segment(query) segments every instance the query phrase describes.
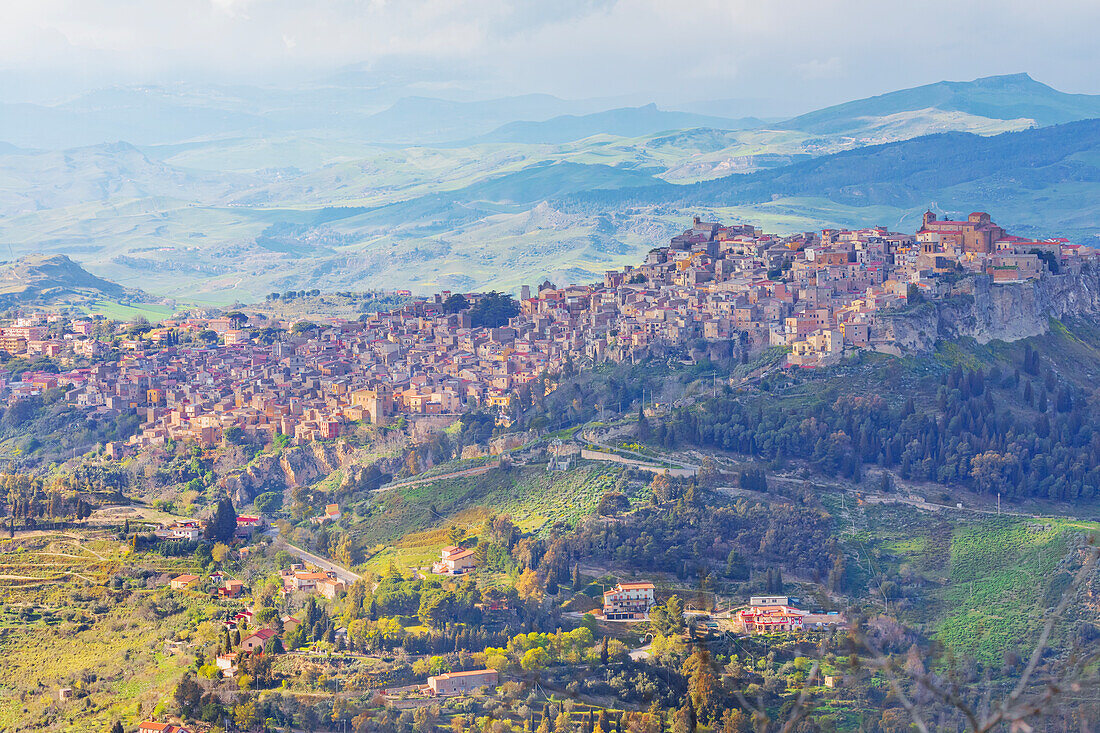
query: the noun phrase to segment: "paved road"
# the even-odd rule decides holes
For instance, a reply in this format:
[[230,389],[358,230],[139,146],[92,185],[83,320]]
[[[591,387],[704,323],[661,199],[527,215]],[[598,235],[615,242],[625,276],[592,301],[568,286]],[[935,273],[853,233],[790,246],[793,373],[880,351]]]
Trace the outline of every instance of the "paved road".
[[284,549],[291,554],[324,570],[334,572],[337,578],[347,584],[362,579],[359,575],[327,559],[287,543],[277,536],[275,542],[280,549]]

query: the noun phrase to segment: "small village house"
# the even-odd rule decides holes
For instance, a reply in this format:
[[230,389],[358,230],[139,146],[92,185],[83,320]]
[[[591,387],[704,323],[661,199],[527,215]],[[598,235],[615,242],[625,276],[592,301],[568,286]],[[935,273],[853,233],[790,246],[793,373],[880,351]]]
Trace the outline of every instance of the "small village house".
[[319,516],[311,518],[311,521],[316,524],[322,524],[326,522],[334,522],[340,519],[342,515],[338,504],[333,503],[326,505],[324,513]]
[[227,579],[222,587],[219,588],[219,596],[227,598],[235,598],[240,596],[243,592],[244,586],[242,581],[235,579]]
[[183,574],[171,579],[169,584],[171,589],[176,590],[185,590],[196,585],[199,580],[198,576],[187,574]]
[[803,627],[803,618],[807,612],[785,605],[765,606],[751,606],[739,612],[738,619],[746,632],[751,633],[766,633],[782,631],[801,631]]
[[428,678],[427,684],[432,693],[436,695],[452,695],[468,693],[485,686],[493,687],[497,685],[499,677],[497,670],[491,669],[482,669],[462,672],[452,672],[434,676]]
[[461,575],[472,571],[476,565],[473,550],[454,546],[449,546],[442,549],[440,562],[434,564],[433,572],[439,574]]
[[236,673],[237,667],[236,662],[237,656],[237,652],[228,652],[217,656],[216,661],[216,665],[225,677],[231,677]]
[[264,525],[262,517],[256,516],[238,516],[236,521],[237,525],[235,532],[235,536],[243,538],[251,537],[253,533],[257,530],[263,529]]
[[326,576],[317,580],[315,584],[315,589],[319,594],[328,599],[332,599],[346,590],[346,586],[344,582],[336,578]]
[[240,650],[250,652],[258,649],[262,651],[268,641],[276,636],[275,631],[269,628],[261,628],[240,642]]

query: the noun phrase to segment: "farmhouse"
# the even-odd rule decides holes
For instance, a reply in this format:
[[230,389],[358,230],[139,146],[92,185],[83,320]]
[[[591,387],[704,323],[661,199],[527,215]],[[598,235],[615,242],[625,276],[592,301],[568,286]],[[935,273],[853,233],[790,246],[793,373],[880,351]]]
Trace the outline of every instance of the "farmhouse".
[[285,591],[299,591],[312,592],[317,589],[318,582],[328,579],[329,576],[324,572],[304,571],[292,571],[282,575]]
[[495,686],[498,681],[498,672],[493,669],[482,669],[462,672],[455,672],[429,677],[427,683],[433,694],[440,695],[451,695],[467,693],[484,686]]
[[235,579],[227,579],[224,583],[218,590],[220,596],[227,598],[236,598],[242,594],[244,587],[242,581]]
[[183,574],[170,580],[170,588],[174,590],[184,590],[193,586],[198,582],[199,578],[198,576],[187,574]]
[[614,589],[604,592],[604,617],[608,620],[629,620],[643,618],[645,614],[655,604],[655,589],[653,583],[642,582],[638,583],[619,583]]
[[317,580],[315,584],[315,590],[325,598],[332,599],[345,590],[346,586],[344,582],[340,580],[326,575],[325,577]]
[[263,529],[264,523],[262,517],[256,516],[238,516],[236,521],[237,525],[235,532],[235,536],[245,538],[249,538],[257,529]]
[[332,522],[339,520],[342,515],[338,504],[327,504],[323,515],[311,519],[312,522],[318,524],[331,521]]
[[262,651],[268,640],[273,639],[276,635],[274,630],[267,628],[262,628],[241,641],[240,648],[243,651],[252,651],[258,649]]
[[202,531],[196,522],[182,522],[163,527],[155,531],[155,536],[159,539],[179,539],[193,541],[200,539],[202,535]]
[[433,572],[440,574],[460,575],[472,571],[476,565],[473,550],[454,546],[443,547],[441,554],[441,561],[433,565]]

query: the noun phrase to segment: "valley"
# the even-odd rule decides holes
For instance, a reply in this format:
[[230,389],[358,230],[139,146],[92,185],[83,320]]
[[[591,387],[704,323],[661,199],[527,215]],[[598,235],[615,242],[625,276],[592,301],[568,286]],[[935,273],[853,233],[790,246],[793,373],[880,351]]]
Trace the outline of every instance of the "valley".
[[[393,75],[367,62],[320,75],[294,49],[328,11],[320,5],[278,31],[256,23],[282,45],[256,58],[295,66],[275,83],[208,81],[130,83],[0,104],[0,370],[0,722],[0,730],[135,733],[781,733],[1092,730],[1100,716],[1100,211],[1100,96],[1065,93],[1022,73],[925,84],[811,110],[791,89],[830,88],[843,66],[783,40],[797,71],[781,116],[765,101],[623,94],[570,99],[548,94],[503,95],[506,82],[411,70]],[[500,28],[476,24],[437,37],[435,16],[475,16],[474,8],[407,6],[415,54],[461,39],[474,48]],[[188,11],[218,28],[250,24],[276,6],[222,1]],[[724,95],[751,75],[752,60],[721,56],[722,75],[676,68],[685,91],[701,73]],[[523,26],[546,8],[511,9],[495,22]],[[749,17],[727,40],[739,54],[755,33]],[[399,34],[359,39],[357,45],[400,44]],[[539,32],[517,40],[537,60]],[[607,53],[633,26],[616,22]],[[621,19],[616,3],[585,12]],[[713,62],[695,45],[674,53]],[[614,75],[611,62],[581,76]]]
[[[12,255],[64,252],[101,277],[164,297],[220,305],[258,300],[268,293],[307,286],[331,290],[400,287],[423,293],[444,289],[515,288],[524,281],[579,282],[636,260],[675,231],[674,222],[687,216],[761,222],[783,234],[820,227],[850,227],[872,219],[890,227],[912,224],[929,205],[953,211],[978,198],[1013,228],[1038,237],[1064,232],[1087,244],[1096,234],[1093,226],[1094,147],[1086,127],[1050,127],[1097,115],[1095,98],[1058,92],[1023,75],[923,87],[842,105],[784,121],[736,120],[660,110],[654,106],[554,115],[566,103],[522,98],[468,106],[420,100],[395,104],[383,113],[411,134],[425,110],[485,118],[477,135],[442,129],[411,145],[365,127],[352,132],[343,126],[266,133],[194,130],[198,139],[98,143],[57,152],[18,146],[3,151],[0,236]],[[939,177],[928,177],[926,159],[958,161]],[[1041,163],[1022,152],[1037,147],[1046,153]]]

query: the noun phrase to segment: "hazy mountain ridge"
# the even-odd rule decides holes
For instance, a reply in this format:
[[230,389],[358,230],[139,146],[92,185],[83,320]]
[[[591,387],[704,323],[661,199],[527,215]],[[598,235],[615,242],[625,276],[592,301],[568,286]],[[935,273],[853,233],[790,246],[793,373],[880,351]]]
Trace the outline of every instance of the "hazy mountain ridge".
[[[344,93],[348,104],[315,112],[314,122],[356,108],[326,134],[244,134],[141,147],[119,142],[55,151],[0,146],[0,239],[14,255],[46,252],[71,254],[102,276],[165,294],[230,302],[293,287],[409,286],[419,290],[486,285],[503,288],[546,277],[583,280],[637,259],[696,212],[756,222],[776,231],[880,223],[911,231],[922,208],[989,209],[1002,224],[1027,232],[1089,238],[1097,231],[1100,155],[1092,122],[989,136],[1033,125],[1010,100],[1021,88],[1063,105],[1059,114],[1087,112],[1091,98],[1059,93],[1022,76],[917,88],[820,112],[842,131],[826,135],[794,128],[821,124],[808,116],[768,129],[717,129],[715,125],[624,135],[670,123],[713,124],[716,118],[643,106],[563,118],[557,106],[584,105],[542,95],[472,102],[401,96],[398,90],[324,88],[302,93],[245,88],[110,90],[58,106],[66,112],[121,108],[149,95],[164,107],[208,104],[228,121],[239,115],[295,117],[300,98],[319,103]],[[471,126],[549,142],[490,142],[413,146],[363,142],[370,124],[389,135],[412,134],[403,121],[414,117],[443,137]],[[542,122],[497,124],[509,114],[547,115]],[[284,232],[274,251],[264,234],[274,225]],[[977,116],[977,99],[1003,118]],[[438,126],[432,119],[449,114],[454,118]],[[354,139],[340,131],[357,126]],[[942,134],[911,138],[928,130]]]
[[187,170],[152,160],[130,143],[118,142],[60,151],[20,150],[0,151],[0,211],[11,217],[22,213],[74,206],[161,197],[191,202],[216,203],[237,187],[253,184],[254,179],[240,175]]
[[256,137],[311,131],[338,135],[348,139],[388,144],[415,144],[436,143],[483,134],[507,122],[523,119],[541,120],[568,113],[584,114],[600,109],[598,100],[569,101],[537,94],[464,102],[418,96],[394,96],[392,91],[342,87],[291,89],[269,89],[256,87],[184,86],[176,87],[115,87],[99,90],[53,105],[22,103],[0,105],[0,139],[24,147],[57,149],[85,146],[124,139],[136,145],[159,145],[246,135]]
[[541,122],[519,121],[506,124],[472,142],[497,142],[559,144],[603,134],[627,137],[635,137],[683,129],[700,128],[711,128],[719,130],[740,130],[761,127],[762,121],[753,117],[733,119],[674,111],[660,110],[654,103],[645,106],[615,109],[586,115],[563,115]]
[[620,206],[661,203],[682,205],[729,206],[773,200],[777,196],[822,196],[844,204],[868,206],[875,204],[910,207],[940,196],[945,189],[985,179],[1011,181],[1022,188],[1035,188],[1067,181],[1100,183],[1100,167],[1097,162],[1073,157],[1080,154],[1100,152],[1100,119],[1083,121],[992,136],[953,132],[840,152],[768,171],[732,176],[696,184],[577,194],[577,202],[593,201]]
[[950,112],[960,112],[979,117],[1001,120],[1027,119],[1040,127],[1100,116],[1100,95],[1067,94],[1034,80],[1027,73],[987,77],[967,82],[944,81],[836,105],[802,115],[778,124],[779,128],[800,130],[816,134],[849,134],[861,128],[868,121],[908,111],[934,109]]
[[[322,83],[316,86],[281,88],[217,85],[184,85],[109,87],[54,104],[0,103],[0,140],[23,147],[61,149],[125,140],[136,145],[160,145],[247,135],[260,137],[290,133],[323,132],[352,140],[389,144],[437,144],[480,137],[501,142],[562,142],[600,134],[635,136],[688,127],[798,130],[808,134],[859,136],[879,118],[922,110],[991,120],[1030,120],[1031,124],[1048,125],[1100,115],[1100,96],[1066,94],[1021,74],[957,82],[941,82],[824,108],[779,123],[763,124],[749,108],[736,118],[726,117],[730,105],[716,100],[714,113],[707,113],[705,104],[684,105],[691,111],[659,110],[652,104],[639,107],[612,107],[607,100],[564,100],[544,93],[464,101],[426,96],[415,86]],[[938,121],[928,112],[929,120],[915,125],[911,135],[931,132]]]

